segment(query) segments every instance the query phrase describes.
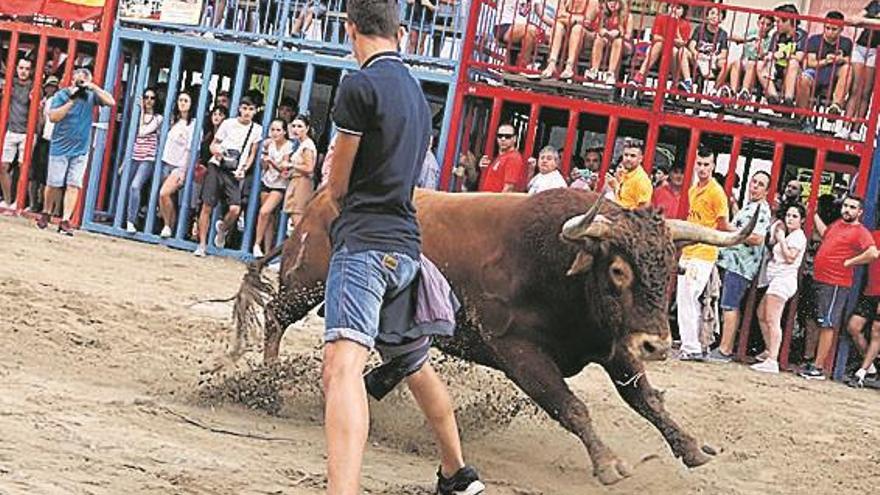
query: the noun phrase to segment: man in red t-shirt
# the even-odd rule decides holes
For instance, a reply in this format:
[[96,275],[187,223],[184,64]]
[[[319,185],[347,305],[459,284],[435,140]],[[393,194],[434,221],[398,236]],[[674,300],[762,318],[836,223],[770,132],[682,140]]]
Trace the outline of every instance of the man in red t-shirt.
[[817,300],[819,340],[814,364],[808,364],[800,374],[803,378],[814,379],[824,379],[825,375],[823,369],[832,347],[836,330],[840,325],[849,292],[853,284],[854,266],[868,264],[877,259],[880,253],[870,232],[859,221],[863,211],[861,198],[849,196],[844,199],[841,209],[841,218],[829,226],[825,225],[817,213],[815,217],[816,230],[823,239],[814,261],[814,284]]
[[497,135],[499,153],[493,162],[488,156],[483,156],[479,163],[482,175],[479,190],[483,192],[512,192],[524,190],[523,178],[524,166],[524,160],[517,148],[517,142],[514,127],[508,124],[503,124],[498,128]]
[[[876,374],[877,370],[873,363],[880,352],[880,260],[869,264],[867,281],[859,298],[854,312],[851,316],[848,323],[848,329],[859,351],[863,357],[862,365],[848,382],[852,386],[861,388],[864,384],[866,376]],[[871,333],[870,346],[862,332],[866,324],[870,324]],[[873,233],[875,245],[880,246],[880,229]]]
[[655,208],[659,209],[665,218],[681,219],[685,219],[686,215],[680,216],[678,211],[683,188],[684,169],[680,166],[676,165],[670,171],[667,179],[662,184],[655,188],[652,198],[652,204]]

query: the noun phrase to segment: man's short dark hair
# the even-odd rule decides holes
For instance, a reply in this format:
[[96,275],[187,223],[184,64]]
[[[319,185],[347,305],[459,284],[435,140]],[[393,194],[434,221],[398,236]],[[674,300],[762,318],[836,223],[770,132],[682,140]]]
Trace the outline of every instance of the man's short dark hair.
[[16,65],[22,61],[26,61],[27,62],[32,66],[33,66],[33,62],[30,58],[26,56],[22,56],[17,60]]
[[843,13],[839,11],[835,10],[830,10],[832,11],[827,12],[825,16],[826,19],[838,20],[841,21],[845,20],[845,17]]
[[755,172],[752,177],[754,177],[760,174],[760,175],[764,175],[767,179],[767,180],[768,187],[771,181],[771,176],[769,172],[762,170],[758,170],[760,171]]
[[246,95],[240,98],[239,105],[240,106],[244,105],[256,107],[256,103],[254,101],[250,96]]
[[844,197],[844,201],[849,200],[853,200],[857,202],[858,202],[860,208],[863,208],[864,205],[863,198],[857,195],[853,194],[848,194]]
[[[792,14],[796,15],[800,14],[798,8],[793,4],[784,4],[775,8],[774,11],[777,12]],[[780,18],[776,20],[791,20],[796,28],[799,26],[799,19],[784,18]]]
[[293,98],[289,97],[283,97],[280,102],[279,107],[281,107],[285,106],[290,108],[296,110],[297,106],[297,103]]
[[716,155],[715,151],[707,146],[703,145],[699,145],[697,152],[697,156],[700,158],[704,158],[711,157],[714,159]]
[[397,0],[348,0],[347,5],[348,22],[354,25],[360,34],[368,36],[377,36],[396,41],[399,25],[399,8]]
[[644,148],[644,143],[642,140],[634,138],[624,138],[623,149],[632,148],[636,148],[643,152]]

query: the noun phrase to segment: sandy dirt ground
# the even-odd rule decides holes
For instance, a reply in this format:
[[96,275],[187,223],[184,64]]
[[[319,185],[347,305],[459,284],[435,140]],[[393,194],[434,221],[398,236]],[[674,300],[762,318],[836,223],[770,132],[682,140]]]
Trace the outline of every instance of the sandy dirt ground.
[[[227,305],[193,303],[234,293],[244,269],[240,263],[221,259],[194,259],[189,253],[82,233],[71,239],[37,230],[20,218],[1,218],[0,223],[0,337],[0,494],[322,494],[324,465],[319,378],[320,319],[313,315],[287,332],[282,351],[287,360],[271,369],[258,367],[256,355],[230,377],[205,377],[199,372],[224,350],[230,331]],[[684,426],[721,452],[711,464],[690,471],[673,458],[658,432],[619,399],[601,369],[590,367],[569,382],[588,405],[603,439],[636,469],[632,477],[606,488],[593,479],[586,452],[576,440],[542,415],[496,372],[437,357],[436,361],[456,397],[468,460],[479,467],[490,488],[487,493],[505,495],[630,494],[725,494],[860,493],[880,477],[880,397],[873,391],[852,390],[840,384],[807,382],[790,375],[763,376],[738,365],[702,365],[667,362],[650,365],[649,378],[666,393],[668,407]],[[372,494],[430,494],[437,464],[427,429],[405,391],[396,391],[386,400],[373,406],[373,422],[364,471],[364,492]]]

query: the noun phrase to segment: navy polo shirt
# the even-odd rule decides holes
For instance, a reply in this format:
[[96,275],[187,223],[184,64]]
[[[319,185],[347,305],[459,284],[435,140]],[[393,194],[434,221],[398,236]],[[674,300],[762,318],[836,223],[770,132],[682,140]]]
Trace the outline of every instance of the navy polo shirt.
[[405,253],[418,261],[420,250],[420,235],[412,200],[413,192],[425,158],[431,129],[431,113],[420,85],[395,52],[383,52],[373,56],[365,62],[360,70],[345,77],[338,88],[332,119],[340,132],[361,137],[352,170],[348,189],[339,216],[332,225],[330,233],[334,251],[345,245],[352,252],[371,250]]

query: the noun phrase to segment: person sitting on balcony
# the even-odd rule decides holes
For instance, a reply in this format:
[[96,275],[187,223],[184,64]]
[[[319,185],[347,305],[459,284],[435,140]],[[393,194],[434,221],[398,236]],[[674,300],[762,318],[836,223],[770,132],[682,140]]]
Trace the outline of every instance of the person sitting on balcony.
[[515,130],[511,124],[503,124],[498,128],[497,135],[499,155],[493,160],[485,155],[481,157],[479,164],[481,170],[480,191],[485,192],[514,192],[520,190],[520,185],[522,181],[524,170],[524,160],[517,147],[517,138]]
[[[854,373],[848,382],[850,386],[862,388],[868,375],[876,375],[877,371],[874,362],[880,352],[880,261],[874,261],[869,265],[867,281],[859,298],[854,312],[849,319],[847,328],[859,352],[863,358],[861,365]],[[870,345],[862,332],[866,325],[870,327]],[[880,230],[873,232],[873,237],[876,245],[880,246]]]
[[710,7],[707,12],[705,22],[695,29],[689,42],[687,49],[682,51],[681,64],[682,80],[679,85],[682,90],[688,93],[693,93],[694,65],[699,72],[698,74],[704,79],[710,79],[714,73],[716,77],[716,88],[720,87],[720,76],[725,70],[727,63],[729,37],[727,32],[719,25],[727,13],[718,7]]
[[270,251],[273,245],[273,231],[272,227],[276,211],[284,198],[290,180],[290,164],[289,159],[292,152],[291,142],[287,139],[286,122],[277,117],[269,125],[269,135],[261,144],[261,166],[262,170],[260,198],[260,207],[257,221],[253,251],[254,257],[261,258],[265,252]]
[[[776,17],[776,30],[771,39],[769,52],[764,60],[758,63],[758,77],[768,101],[772,106],[780,103],[778,86],[781,82],[783,90],[783,98],[781,102],[784,106],[793,106],[799,77],[804,60],[808,35],[806,31],[798,27],[799,20],[785,17]],[[798,8],[791,4],[785,4],[774,9],[775,12],[798,15]]]
[[[850,61],[853,50],[853,43],[851,39],[841,35],[842,26],[837,24],[826,24],[822,34],[816,34],[809,37],[806,44],[805,69],[799,82],[797,93],[797,105],[801,108],[810,108],[811,96],[831,95],[831,104],[826,110],[826,114],[843,115],[845,106],[845,100],[850,88],[852,72]],[[825,17],[830,20],[843,21],[845,16],[839,11],[829,11]],[[809,120],[805,120],[807,132],[814,130]]]
[[519,53],[515,64],[519,67],[526,67],[533,56],[533,51],[539,37],[542,33],[538,26],[530,21],[530,17],[533,8],[537,8],[534,4],[539,4],[539,0],[498,0],[498,19],[493,31],[494,37],[508,50],[513,50],[515,45],[519,45]]
[[622,207],[628,209],[642,208],[651,204],[653,192],[653,186],[650,178],[643,167],[643,145],[641,141],[627,138],[624,142],[620,165],[623,170],[620,178],[611,175],[606,179],[606,183],[616,194],[615,201]]
[[161,187],[159,199],[160,213],[164,222],[164,226],[160,233],[160,237],[167,238],[172,236],[177,223],[177,212],[172,196],[183,188],[186,180],[188,167],[190,166],[193,147],[192,142],[194,131],[195,121],[193,117],[192,98],[189,93],[183,92],[178,95],[173,118],[174,122],[168,131],[161,158],[165,180]]
[[305,37],[308,39],[322,39],[319,33],[316,37],[313,31],[313,24],[315,19],[321,20],[328,11],[327,5],[320,0],[311,0],[306,2],[296,15],[291,31],[293,37]]
[[140,99],[136,103],[140,108],[140,121],[133,145],[131,157],[131,166],[134,171],[133,178],[129,190],[126,227],[128,233],[133,234],[137,231],[136,226],[137,218],[141,203],[142,190],[144,185],[153,178],[157,151],[159,130],[164,116],[155,114],[155,107],[157,103],[157,91],[153,88],[147,88]]
[[[721,98],[735,98],[744,101],[751,101],[754,88],[758,78],[758,62],[765,58],[770,51],[773,30],[775,22],[773,16],[762,14],[758,17],[757,26],[748,29],[744,37],[730,36],[729,41],[742,44],[742,59],[733,60],[728,64],[727,71],[721,74],[720,78],[722,85],[718,93]],[[723,83],[729,78],[729,86]]]
[[[627,52],[633,49],[631,44],[633,20],[627,0],[603,0],[599,12],[588,26],[589,34],[594,39],[591,55],[591,66],[585,73],[585,78],[589,81],[599,80],[609,85],[616,84],[623,56]],[[607,51],[607,72],[601,75],[600,70],[603,62],[606,58]]]
[[537,161],[531,157],[528,160],[528,167],[530,175],[534,173],[536,165],[539,173],[532,176],[528,183],[527,191],[530,196],[547,190],[568,187],[568,185],[558,169],[560,162],[559,152],[552,146],[546,146],[541,150]]
[[404,16],[401,20],[401,25],[408,33],[407,48],[406,53],[417,55],[425,53],[425,45],[428,35],[433,32],[435,15],[439,3],[452,4],[456,4],[460,0],[406,0],[407,5]]
[[[880,47],[880,0],[871,0],[860,14],[851,19],[855,23],[864,28],[856,40],[854,51],[851,59],[854,78],[853,90],[848,102],[846,116],[850,118],[864,118],[867,114],[869,108],[874,87],[877,48]],[[837,137],[859,141],[864,127],[861,123],[856,127],[847,122],[838,130]],[[849,136],[845,135],[849,131]]]
[[644,85],[647,74],[658,62],[661,57],[669,24],[673,24],[674,33],[671,64],[670,68],[673,75],[678,73],[678,63],[681,57],[681,49],[686,47],[692,35],[691,23],[687,20],[688,5],[676,4],[669,6],[669,13],[657,16],[651,29],[651,45],[646,56],[637,72],[633,78],[633,83],[640,86]]
[[564,38],[568,35],[568,47],[566,63],[558,78],[565,80],[570,79],[574,76],[586,26],[590,24],[598,13],[599,0],[563,0],[563,4],[555,19],[552,30],[552,40],[547,65],[540,76],[544,78],[551,78],[556,71],[558,58],[562,52]]

